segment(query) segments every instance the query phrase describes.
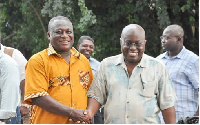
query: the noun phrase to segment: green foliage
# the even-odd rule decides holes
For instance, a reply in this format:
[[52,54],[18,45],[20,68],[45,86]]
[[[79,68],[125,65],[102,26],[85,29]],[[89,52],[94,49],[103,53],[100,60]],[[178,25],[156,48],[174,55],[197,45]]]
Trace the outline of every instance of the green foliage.
[[51,18],[55,16],[62,15],[68,17],[72,22],[74,26],[75,46],[80,36],[84,35],[88,35],[94,38],[96,47],[93,56],[100,61],[106,57],[115,55],[121,53],[120,40],[121,30],[127,25],[131,23],[136,23],[140,25],[145,29],[147,42],[146,47],[146,53],[155,57],[163,52],[160,45],[160,37],[164,28],[168,25],[173,24],[178,24],[183,27],[186,35],[184,45],[197,54],[199,54],[199,1],[195,0],[123,0],[59,0],[1,0],[0,5],[0,13],[1,17],[0,21],[1,27],[0,27],[2,39],[1,40],[4,45],[18,48],[25,55],[28,60],[32,55],[48,47],[48,41],[46,35],[48,23]]
[[80,7],[82,17],[80,19],[80,23],[79,21],[78,28],[79,28],[81,32],[83,32],[87,30],[89,26],[91,26],[96,23],[96,16],[94,15],[93,14],[91,10],[87,10],[89,9],[85,6],[85,2],[82,0],[78,0],[78,4]]

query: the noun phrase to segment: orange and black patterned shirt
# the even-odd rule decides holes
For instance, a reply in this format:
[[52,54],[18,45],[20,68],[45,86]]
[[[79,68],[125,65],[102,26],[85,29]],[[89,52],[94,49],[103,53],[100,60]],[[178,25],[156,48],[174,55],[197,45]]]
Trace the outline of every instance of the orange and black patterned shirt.
[[[48,46],[50,47],[32,56],[29,60],[26,66],[25,77],[25,103],[32,104],[32,98],[49,95],[50,96],[57,101],[65,105],[78,109],[86,109],[87,105],[87,94],[86,94],[91,83],[93,78],[92,71],[88,59],[83,55],[73,48],[71,50],[70,64],[68,64],[62,56],[55,51],[51,45]],[[71,123],[68,121],[68,117],[55,114],[46,111],[35,105],[31,108],[31,123]]]

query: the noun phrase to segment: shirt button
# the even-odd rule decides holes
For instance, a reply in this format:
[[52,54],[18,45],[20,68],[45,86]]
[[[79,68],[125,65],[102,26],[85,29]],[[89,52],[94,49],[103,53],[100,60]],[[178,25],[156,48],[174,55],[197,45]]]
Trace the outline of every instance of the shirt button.
[[128,89],[133,89],[131,87]]
[[129,103],[129,101],[126,102]]
[[126,117],[129,118],[129,116]]

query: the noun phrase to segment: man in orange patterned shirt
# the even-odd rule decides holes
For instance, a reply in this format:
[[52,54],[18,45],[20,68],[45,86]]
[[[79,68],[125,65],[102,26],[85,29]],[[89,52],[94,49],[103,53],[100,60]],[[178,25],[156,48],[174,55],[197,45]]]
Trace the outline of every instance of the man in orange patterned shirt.
[[87,92],[93,78],[91,67],[89,62],[87,58],[72,47],[74,40],[73,26],[71,22],[68,18],[62,16],[58,16],[51,19],[48,26],[48,31],[47,33],[50,43],[48,48],[32,56],[29,60],[26,66],[25,82],[25,103],[33,105],[31,111],[31,123],[73,123],[68,119],[71,118],[74,122],[81,118],[83,122],[86,121],[83,112],[87,105]]

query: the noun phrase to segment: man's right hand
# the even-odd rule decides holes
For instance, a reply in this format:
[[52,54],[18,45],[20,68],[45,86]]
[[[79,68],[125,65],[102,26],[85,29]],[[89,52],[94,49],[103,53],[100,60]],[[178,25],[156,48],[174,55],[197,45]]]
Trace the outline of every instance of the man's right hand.
[[92,118],[89,112],[88,111],[88,110],[77,109],[73,109],[70,119],[75,123],[79,123],[77,124],[82,123],[84,124],[85,123],[89,124],[92,123]]

